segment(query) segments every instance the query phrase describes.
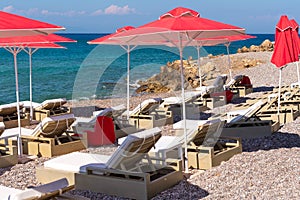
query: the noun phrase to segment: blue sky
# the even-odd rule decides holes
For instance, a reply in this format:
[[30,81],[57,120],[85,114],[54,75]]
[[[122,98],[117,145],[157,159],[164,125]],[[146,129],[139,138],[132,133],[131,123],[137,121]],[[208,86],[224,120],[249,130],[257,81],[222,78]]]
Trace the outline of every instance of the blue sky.
[[59,25],[66,27],[66,32],[71,33],[109,33],[114,32],[117,28],[128,25],[134,26],[138,26],[157,19],[162,14],[176,7],[180,6],[190,8],[199,12],[202,17],[238,26],[245,28],[247,33],[274,33],[275,26],[280,16],[284,14],[290,18],[294,18],[300,25],[300,14],[299,10],[300,6],[299,0],[250,0],[248,1],[238,0],[152,0],[96,0],[0,0],[0,9],[9,12]]

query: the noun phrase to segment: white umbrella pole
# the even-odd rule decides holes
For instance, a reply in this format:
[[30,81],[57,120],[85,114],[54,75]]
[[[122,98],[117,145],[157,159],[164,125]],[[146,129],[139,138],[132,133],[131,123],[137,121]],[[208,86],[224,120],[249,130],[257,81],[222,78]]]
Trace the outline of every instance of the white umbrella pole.
[[185,99],[184,82],[185,78],[184,77],[183,60],[183,53],[182,40],[181,36],[179,37],[180,41],[179,53],[180,55],[180,60],[181,78],[182,96],[182,100],[183,108],[182,113],[183,117],[184,129],[185,143],[184,141],[185,150],[184,155],[185,171],[188,172],[188,168],[187,149],[187,136],[186,119],[186,114]]
[[197,45],[197,47],[195,48],[197,48],[198,62],[198,67],[199,73],[198,71],[199,75],[199,81],[200,79],[199,85],[200,83],[199,87],[203,86],[202,85],[202,76],[200,62],[200,47],[202,46]]
[[129,100],[130,96],[130,90],[129,92],[130,88],[129,86],[130,82],[130,46],[128,46],[127,51],[127,120],[129,120],[129,111],[130,107],[129,103],[130,104]]
[[300,63],[296,62],[297,70],[298,81],[300,84],[300,75],[299,68],[299,64]]
[[279,71],[279,83],[278,98],[278,108],[277,113],[279,116],[280,112],[280,99],[281,87],[281,83],[282,79],[281,81],[282,77],[282,68],[280,68]]
[[29,75],[30,81],[30,119],[32,122],[33,118],[33,112],[32,97],[32,50],[30,47],[28,50],[29,60],[30,76]]
[[232,73],[231,62],[229,48],[230,43],[226,44],[225,45],[227,49],[228,59],[229,71],[230,79],[232,79]]
[[19,49],[15,48],[13,49],[14,65],[15,75],[16,93],[17,108],[18,118],[18,124],[19,134],[17,138],[18,150],[18,155],[21,156],[22,156],[23,152],[22,151],[21,131],[21,120],[20,116],[19,95],[18,77],[17,57],[17,55],[20,51]]

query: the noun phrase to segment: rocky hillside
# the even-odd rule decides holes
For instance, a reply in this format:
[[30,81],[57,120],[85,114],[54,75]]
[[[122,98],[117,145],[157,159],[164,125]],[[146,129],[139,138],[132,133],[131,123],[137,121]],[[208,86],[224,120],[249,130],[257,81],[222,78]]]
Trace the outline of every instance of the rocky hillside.
[[[229,68],[229,60],[228,55],[221,55],[217,56],[209,55],[207,57],[201,58],[201,77],[203,85],[210,85],[213,80],[220,74],[229,74],[229,69],[231,67],[232,70],[238,70],[258,66],[263,63],[270,61],[266,59],[261,59],[260,56],[258,60],[253,54],[247,54],[247,52],[256,52],[273,51],[274,46],[272,42],[266,39],[261,45],[257,46],[253,45],[248,48],[244,47],[238,49],[237,54],[230,54],[230,66]],[[181,89],[180,64],[180,60],[176,60],[172,62],[168,62],[166,65],[161,67],[159,74],[155,75],[147,80],[139,82],[140,86],[136,91],[136,93],[158,93],[172,91],[177,91]],[[199,79],[199,69],[198,65],[197,60],[188,59],[190,60],[184,60],[183,63],[185,83],[185,89],[190,89],[198,87],[200,82]]]

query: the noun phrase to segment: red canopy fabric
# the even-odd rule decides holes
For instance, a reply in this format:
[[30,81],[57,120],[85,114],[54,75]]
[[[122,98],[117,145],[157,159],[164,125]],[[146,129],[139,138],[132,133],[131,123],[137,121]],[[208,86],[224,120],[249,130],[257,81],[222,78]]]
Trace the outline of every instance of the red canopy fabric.
[[27,47],[32,48],[36,48],[40,49],[47,48],[53,49],[51,48],[64,49],[66,48],[62,46],[54,43],[35,43],[33,44],[28,44]]
[[289,63],[294,62],[298,60],[296,57],[295,52],[293,48],[292,31],[292,27],[291,23],[286,15],[282,16],[276,26],[275,39],[275,46],[273,54],[271,60],[272,63],[276,65],[276,67],[280,68]]
[[0,45],[3,46],[7,45],[10,46],[14,46],[12,45],[19,46],[28,46],[28,44],[41,43],[46,43],[65,42],[76,42],[76,40],[75,40],[54,34],[49,34],[51,35],[43,35],[25,36],[18,36],[14,37],[0,38]]
[[300,50],[300,41],[298,32],[299,30],[299,26],[297,22],[293,19],[291,20],[290,21],[292,28],[292,37],[293,45],[294,55],[295,55],[297,60],[299,60]]
[[44,34],[46,35],[60,30],[64,30],[65,28],[64,27],[51,24],[31,19],[17,15],[1,11],[0,12],[0,37],[9,37],[18,36],[33,35],[37,35]]
[[120,33],[133,29],[135,28],[132,26],[125,26],[123,27],[122,27],[116,30],[116,32],[99,38],[89,41],[88,40],[88,44],[110,44],[121,45],[120,41],[114,40],[113,41],[113,37]]
[[176,18],[177,17],[188,16],[199,17],[200,15],[199,13],[193,10],[186,8],[182,7],[178,7],[160,16],[159,19],[160,19],[168,17]]
[[[159,19],[134,29],[124,32],[115,37],[116,39],[129,42],[132,44],[137,44],[156,41],[160,41],[162,44],[166,44],[167,42],[179,40],[179,37],[181,37],[182,47],[188,45],[192,39],[211,38],[222,36],[241,35],[245,35],[245,29],[227,24],[200,17],[199,18],[199,13],[190,9],[180,7],[172,10],[162,15]],[[186,14],[191,13],[193,14]]]

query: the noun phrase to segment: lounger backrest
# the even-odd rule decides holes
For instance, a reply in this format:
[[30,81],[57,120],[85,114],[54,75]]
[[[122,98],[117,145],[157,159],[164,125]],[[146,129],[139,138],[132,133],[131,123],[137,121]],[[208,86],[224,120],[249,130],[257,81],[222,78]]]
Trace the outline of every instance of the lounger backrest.
[[128,170],[135,169],[139,163],[145,156],[154,145],[161,136],[161,130],[157,127],[155,128],[146,130],[133,134],[128,135],[126,138],[105,164],[105,168],[115,169]]
[[96,123],[96,120],[98,116],[104,116],[113,118],[116,117],[120,116],[126,111],[126,107],[122,104],[121,105],[114,107],[105,108],[105,109],[100,111],[96,116],[97,117],[95,117],[88,122],[90,123]]
[[135,109],[130,112],[130,115],[137,115],[142,114],[149,113],[154,110],[154,109],[158,107],[162,100],[161,98],[155,98],[151,99],[148,99],[144,101],[136,107],[135,108]]
[[47,110],[52,110],[56,108],[60,107],[65,104],[67,103],[66,99],[62,98],[57,98],[59,99],[55,99],[45,100],[45,101],[41,103],[42,104],[34,109],[39,110],[44,109]]
[[221,75],[217,77],[213,83],[212,86],[217,87],[223,87],[225,80],[226,82],[227,76],[223,76]]
[[224,123],[219,119],[213,119],[215,120],[210,120],[206,123],[203,125],[199,126],[199,128],[198,132],[194,137],[191,142],[197,146],[202,145],[207,139],[212,137],[215,136],[221,136],[217,134],[219,130],[223,127]]
[[[0,105],[0,116],[6,116],[11,115],[15,113],[17,113],[17,103],[9,103],[11,104]],[[23,108],[23,103],[19,103],[20,110],[21,109]]]
[[44,137],[48,137],[61,136],[70,126],[76,119],[73,114],[67,114],[65,115],[61,115],[48,117],[42,120],[33,131],[32,134],[32,136],[37,137],[43,136]]
[[[188,144],[192,142],[196,144],[202,144],[207,134],[207,133],[211,133],[216,131],[220,125],[221,121],[220,119],[214,119],[212,120],[208,120],[202,121],[199,123],[197,123],[197,120],[187,121],[187,142]],[[185,135],[183,134],[174,139],[172,142],[172,144],[182,144],[182,146],[185,142]]]
[[201,91],[194,91],[190,92],[186,92],[185,95],[185,102],[187,103],[192,102],[198,98],[202,96],[203,92]]
[[262,106],[266,104],[266,101],[260,100],[248,108],[241,114],[238,115],[231,120],[230,123],[241,122],[241,121],[246,120],[252,117],[255,113],[262,108]]
[[2,122],[0,122],[0,136],[1,136],[5,129],[5,124]]

